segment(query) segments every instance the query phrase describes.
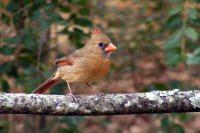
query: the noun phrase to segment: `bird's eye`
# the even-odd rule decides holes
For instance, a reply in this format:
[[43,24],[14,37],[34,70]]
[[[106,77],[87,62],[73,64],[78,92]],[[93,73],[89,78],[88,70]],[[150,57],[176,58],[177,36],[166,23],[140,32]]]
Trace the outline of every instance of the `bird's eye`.
[[103,43],[101,42],[98,44],[101,48],[103,45]]

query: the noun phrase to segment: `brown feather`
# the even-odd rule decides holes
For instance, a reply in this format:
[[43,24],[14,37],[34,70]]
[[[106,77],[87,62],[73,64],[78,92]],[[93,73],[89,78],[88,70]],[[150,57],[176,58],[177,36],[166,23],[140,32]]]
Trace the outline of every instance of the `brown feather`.
[[89,28],[91,29],[90,30],[92,34],[102,34],[102,32],[97,26],[93,26]]
[[51,78],[50,78],[47,80],[36,89],[31,93],[43,93],[44,92],[49,88],[55,85],[58,80]]
[[77,50],[76,49],[73,53],[68,56],[58,59],[54,62],[55,65],[62,66],[71,65],[69,66],[73,65],[75,60],[81,58],[83,56],[82,53],[81,49]]
[[64,57],[56,60],[54,63],[55,64],[59,66],[72,65],[74,64],[73,57],[69,56],[65,57]]

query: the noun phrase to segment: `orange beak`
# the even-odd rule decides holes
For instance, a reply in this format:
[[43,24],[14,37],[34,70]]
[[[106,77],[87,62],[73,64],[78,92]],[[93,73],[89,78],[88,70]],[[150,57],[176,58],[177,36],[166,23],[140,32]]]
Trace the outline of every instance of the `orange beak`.
[[114,44],[110,43],[106,46],[105,51],[108,52],[118,49],[117,48]]

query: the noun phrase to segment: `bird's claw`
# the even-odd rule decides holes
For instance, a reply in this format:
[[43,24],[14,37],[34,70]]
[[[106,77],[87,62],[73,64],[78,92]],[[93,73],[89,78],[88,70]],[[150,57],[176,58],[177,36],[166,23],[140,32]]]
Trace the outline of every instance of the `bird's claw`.
[[103,97],[105,95],[102,93],[97,92],[96,95],[100,97]]
[[78,103],[78,101],[76,97],[72,94],[68,94],[74,99],[72,100]]

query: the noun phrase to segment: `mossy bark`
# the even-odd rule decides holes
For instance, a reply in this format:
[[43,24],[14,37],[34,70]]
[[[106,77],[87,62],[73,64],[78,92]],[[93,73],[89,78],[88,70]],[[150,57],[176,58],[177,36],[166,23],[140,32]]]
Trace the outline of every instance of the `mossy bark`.
[[11,93],[0,93],[0,114],[30,114],[53,115],[109,115],[130,114],[134,114],[157,113],[161,113],[184,112],[200,112],[200,91],[196,90],[197,91],[180,91],[177,89],[169,91],[155,91],[143,93],[125,94],[111,94],[105,95],[101,97],[95,95],[87,96],[76,96],[78,103],[69,95],[49,95],[33,94]]

